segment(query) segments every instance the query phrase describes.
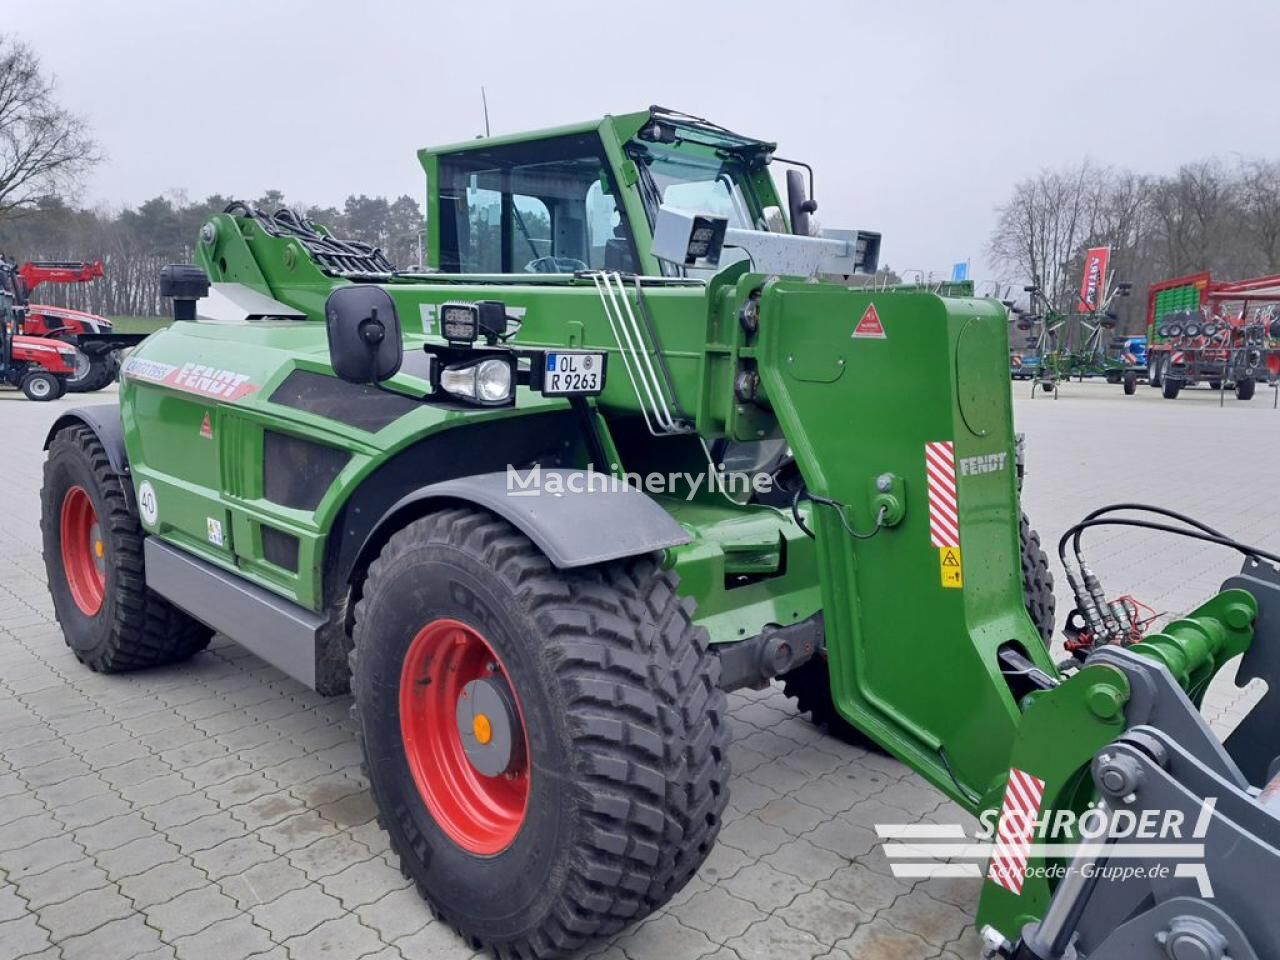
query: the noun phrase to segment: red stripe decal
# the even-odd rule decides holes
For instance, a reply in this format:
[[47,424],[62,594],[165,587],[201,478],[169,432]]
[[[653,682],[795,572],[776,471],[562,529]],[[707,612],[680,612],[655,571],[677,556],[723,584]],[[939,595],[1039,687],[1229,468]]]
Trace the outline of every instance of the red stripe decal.
[[925,461],[930,521],[930,533],[932,546],[940,548],[959,548],[959,528],[953,445],[951,441],[925,443]]
[[1029,850],[1034,834],[1035,821],[1039,815],[1046,782],[1013,767],[1009,773],[997,833],[997,840],[988,873],[988,879],[1016,895],[1021,895],[1025,879]]

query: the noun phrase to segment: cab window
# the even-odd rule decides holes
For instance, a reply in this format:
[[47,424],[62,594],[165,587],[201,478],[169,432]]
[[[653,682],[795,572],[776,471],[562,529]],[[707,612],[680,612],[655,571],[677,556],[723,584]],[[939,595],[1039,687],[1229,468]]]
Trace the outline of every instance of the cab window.
[[635,272],[637,261],[630,230],[597,135],[583,135],[479,149],[440,157],[440,269],[446,272],[507,274],[520,272],[568,274],[589,270]]

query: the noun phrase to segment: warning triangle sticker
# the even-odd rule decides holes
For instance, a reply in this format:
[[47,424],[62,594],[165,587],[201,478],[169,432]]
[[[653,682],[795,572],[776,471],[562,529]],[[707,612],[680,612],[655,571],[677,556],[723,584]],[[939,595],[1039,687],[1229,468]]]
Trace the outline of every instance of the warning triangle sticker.
[[202,438],[212,439],[213,435],[210,414],[205,412],[200,428],[199,433]]
[[943,557],[941,562],[942,566],[959,566],[959,562],[954,553],[948,550],[943,553]]
[[888,339],[881,320],[873,303],[867,305],[867,307],[852,334],[852,338],[863,338]]

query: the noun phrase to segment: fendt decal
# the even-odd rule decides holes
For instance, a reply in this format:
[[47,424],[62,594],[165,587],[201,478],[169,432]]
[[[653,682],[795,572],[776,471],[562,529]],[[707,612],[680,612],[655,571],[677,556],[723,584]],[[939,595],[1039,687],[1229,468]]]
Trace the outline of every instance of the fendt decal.
[[123,372],[126,377],[167,386],[188,393],[229,402],[233,402],[257,391],[259,386],[249,381],[249,375],[230,370],[187,362],[180,367],[154,361],[131,358],[124,363]]
[[1007,465],[1008,455],[1004,452],[961,458],[957,461],[960,475],[967,476],[994,473],[1004,470]]

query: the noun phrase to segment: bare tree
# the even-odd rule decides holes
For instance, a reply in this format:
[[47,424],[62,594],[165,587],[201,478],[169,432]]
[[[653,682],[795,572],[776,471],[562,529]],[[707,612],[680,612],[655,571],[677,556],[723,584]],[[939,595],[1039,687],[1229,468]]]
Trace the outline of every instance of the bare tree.
[[1073,261],[1093,231],[1099,212],[1098,187],[1107,174],[1086,160],[1074,168],[1045,171],[1016,185],[1012,199],[999,209],[997,224],[989,247],[994,260],[1014,270],[1016,274],[1038,284],[1053,304],[1070,310],[1073,279],[1071,269]]
[[42,74],[38,57],[29,46],[10,37],[0,35],[0,219],[74,192],[83,176],[101,157],[85,121],[59,106],[54,97],[54,80]]
[[1259,159],[1242,163],[1240,171],[1240,202],[1242,207],[1245,230],[1261,258],[1262,269],[1269,274],[1280,273],[1280,162]]

